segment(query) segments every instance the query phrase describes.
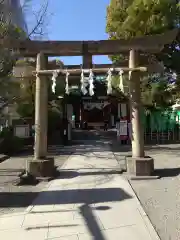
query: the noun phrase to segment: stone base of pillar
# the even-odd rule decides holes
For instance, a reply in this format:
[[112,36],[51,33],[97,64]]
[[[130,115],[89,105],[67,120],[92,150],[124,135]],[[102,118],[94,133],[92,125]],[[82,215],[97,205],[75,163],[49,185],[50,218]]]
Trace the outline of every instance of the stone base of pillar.
[[54,176],[55,172],[54,158],[48,158],[46,159],[36,159],[29,162],[28,170],[29,174],[35,177],[36,178],[50,178]]
[[131,156],[127,156],[126,158],[127,168],[127,172],[129,175],[136,176],[152,176],[154,172],[154,162],[153,158],[149,157],[149,156],[142,158],[135,158]]

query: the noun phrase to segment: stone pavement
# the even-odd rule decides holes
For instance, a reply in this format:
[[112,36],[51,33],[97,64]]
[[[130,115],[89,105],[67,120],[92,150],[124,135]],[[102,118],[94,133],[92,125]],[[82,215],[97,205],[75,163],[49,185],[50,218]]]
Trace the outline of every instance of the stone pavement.
[[[39,192],[43,190],[47,183],[41,182],[36,185],[16,185],[19,181],[19,174],[25,170],[26,166],[26,161],[30,160],[34,157],[29,153],[25,152],[25,153],[18,155],[20,156],[15,156],[11,157],[0,163],[0,215],[9,213],[22,212],[30,205],[37,196]],[[54,157],[56,166],[60,168],[70,155],[71,155],[72,151],[70,146],[65,147],[58,145],[48,146],[48,152],[50,157]]]
[[146,146],[147,154],[148,155],[154,158],[156,174],[161,177],[159,179],[151,180],[131,181],[131,184],[142,204],[144,209],[151,220],[152,223],[159,235],[162,240],[180,240],[180,176],[180,144],[170,144],[166,145]]
[[153,228],[147,216],[143,210],[130,185],[119,173],[119,166],[112,153],[108,144],[97,143],[92,145],[90,144],[76,146],[76,152],[72,155],[68,159],[61,170],[61,175],[59,179],[56,179],[47,184],[46,188],[37,196],[32,205],[27,208],[22,214],[8,214],[0,217],[0,235],[2,239],[12,240],[16,239],[21,240],[37,239],[38,240],[52,239],[61,240],[119,240],[123,239],[130,240],[158,240],[159,238]]

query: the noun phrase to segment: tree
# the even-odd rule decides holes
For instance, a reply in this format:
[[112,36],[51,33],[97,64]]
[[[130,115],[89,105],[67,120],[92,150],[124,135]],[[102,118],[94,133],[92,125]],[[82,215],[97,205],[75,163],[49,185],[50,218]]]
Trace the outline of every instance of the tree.
[[[113,40],[122,38],[127,39],[134,37],[148,35],[159,34],[172,29],[179,26],[180,22],[180,5],[179,0],[171,0],[173,1],[165,0],[111,0],[110,4],[107,8],[107,21],[106,30],[109,35],[109,39]],[[167,73],[171,73],[174,71],[180,74],[180,68],[178,64],[180,60],[179,39],[177,39],[171,44],[166,46],[162,52],[155,55],[156,59],[163,61],[165,68],[165,76],[159,75],[158,77],[154,77],[154,75],[148,75],[141,77],[141,83],[142,101],[144,105],[149,108],[156,107],[166,107],[173,103],[172,94],[174,96],[178,95],[179,87],[177,82],[173,89],[169,88],[169,79],[172,77]],[[121,58],[127,58],[127,56],[120,55],[122,56],[111,56],[112,60],[117,63]],[[148,55],[147,57],[153,57]]]
[[[180,21],[180,5],[179,0],[158,0],[160,1],[154,0],[111,0],[110,4],[107,8],[107,23],[106,30],[109,35],[109,39],[118,39],[123,38],[128,39],[132,37],[163,33],[164,32],[172,29],[175,27],[179,27]],[[180,72],[180,68],[177,63],[180,59],[180,52],[178,48],[179,42],[175,41],[164,49],[163,53],[157,55],[158,58],[163,61],[166,67],[173,70]],[[115,62],[119,58],[112,57]]]
[[[142,103],[145,109],[166,108],[167,108],[173,104],[174,104],[175,100],[175,99],[180,97],[180,82],[178,79],[174,84],[174,80],[171,84],[169,81],[169,76],[168,74],[162,75],[164,74],[150,74],[152,75],[147,75],[141,76],[141,80],[140,84],[141,88],[141,97]],[[120,88],[119,87],[120,79],[118,75],[114,76],[113,75],[112,82],[113,90],[114,94],[118,97],[124,96],[126,99],[129,95],[129,83],[128,74],[124,74],[123,78],[124,92],[121,92]]]
[[[19,77],[19,82],[21,86],[20,92],[18,92],[19,97],[17,98],[16,99],[17,107],[17,111],[20,116],[25,118],[26,117],[32,117],[34,120],[35,110],[35,85],[36,77],[32,75],[32,71],[35,70],[36,64],[36,60],[34,59],[22,59],[17,61],[15,71],[16,69],[15,74],[18,79]],[[59,76],[56,82],[56,91],[54,94],[52,91],[52,82],[51,77],[49,77],[48,82],[48,105],[49,109],[55,109],[59,112],[59,100],[58,96],[60,96],[64,94],[65,84],[65,78],[61,76]],[[57,60],[59,61],[54,60],[54,61],[49,62],[48,67],[54,69],[54,68],[63,67],[63,65],[62,61]]]
[[37,38],[37,36],[43,36],[43,31],[45,22],[48,12],[48,0],[44,1],[36,10],[32,12],[30,6],[32,4],[32,0],[24,0],[22,8],[22,17],[24,12],[29,16],[31,16],[32,22],[26,25],[30,25],[29,30],[29,34],[18,26],[13,23],[12,18],[12,14],[5,0],[0,0],[0,57],[0,96],[4,97],[8,101],[14,99],[14,94],[17,92],[16,89],[18,85],[11,81],[13,68],[17,60],[16,52],[12,49],[6,48],[4,47],[4,43],[9,39],[13,39],[33,38]]
[[43,2],[36,10],[32,10],[32,7],[31,7],[33,0],[24,0],[22,6],[22,18],[26,13],[27,23],[27,28],[29,29],[23,29],[15,24],[13,22],[11,9],[8,8],[5,0],[0,0],[0,10],[1,8],[0,15],[0,54],[1,58],[0,59],[0,73],[4,75],[2,76],[7,76],[12,71],[12,67],[14,66],[16,58],[15,52],[11,49],[8,49],[3,46],[3,44],[7,39],[12,38],[10,39],[35,38],[42,37],[45,33],[44,28],[45,30],[45,24],[47,27],[48,11],[48,7],[49,1],[47,0],[43,1]]
[[150,76],[144,76],[141,80],[141,92],[142,102],[145,108],[149,109],[160,108],[168,108],[172,103],[172,92],[170,87],[169,89],[169,83],[167,78],[169,77],[165,76],[159,76],[157,77],[153,75],[148,75]]

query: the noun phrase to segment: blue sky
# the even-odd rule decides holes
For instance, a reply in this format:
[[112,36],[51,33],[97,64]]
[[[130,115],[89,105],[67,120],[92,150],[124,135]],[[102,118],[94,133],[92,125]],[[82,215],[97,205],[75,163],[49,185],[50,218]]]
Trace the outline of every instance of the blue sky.
[[[48,27],[48,39],[51,40],[102,40],[109,38],[105,32],[106,24],[106,8],[110,1],[111,0],[50,0],[49,9],[49,13],[52,14]],[[60,59],[62,59],[65,64],[82,64],[82,57],[64,57]],[[108,57],[104,56],[98,56],[93,59],[93,63],[108,63],[109,61]]]

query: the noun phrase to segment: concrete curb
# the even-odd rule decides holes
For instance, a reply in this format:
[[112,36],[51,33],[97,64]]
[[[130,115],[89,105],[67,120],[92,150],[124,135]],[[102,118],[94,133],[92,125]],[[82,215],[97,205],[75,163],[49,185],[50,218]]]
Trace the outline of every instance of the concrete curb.
[[128,182],[130,186],[136,197],[136,198],[138,205],[138,209],[143,220],[150,235],[153,240],[161,240],[160,237],[156,231],[150,219],[144,210],[139,198],[138,197],[131,184],[129,180],[127,179]]
[[150,176],[128,176],[127,174],[127,179],[130,180],[136,180],[134,181],[139,180],[155,180],[160,178],[160,176],[152,176],[154,175]]

